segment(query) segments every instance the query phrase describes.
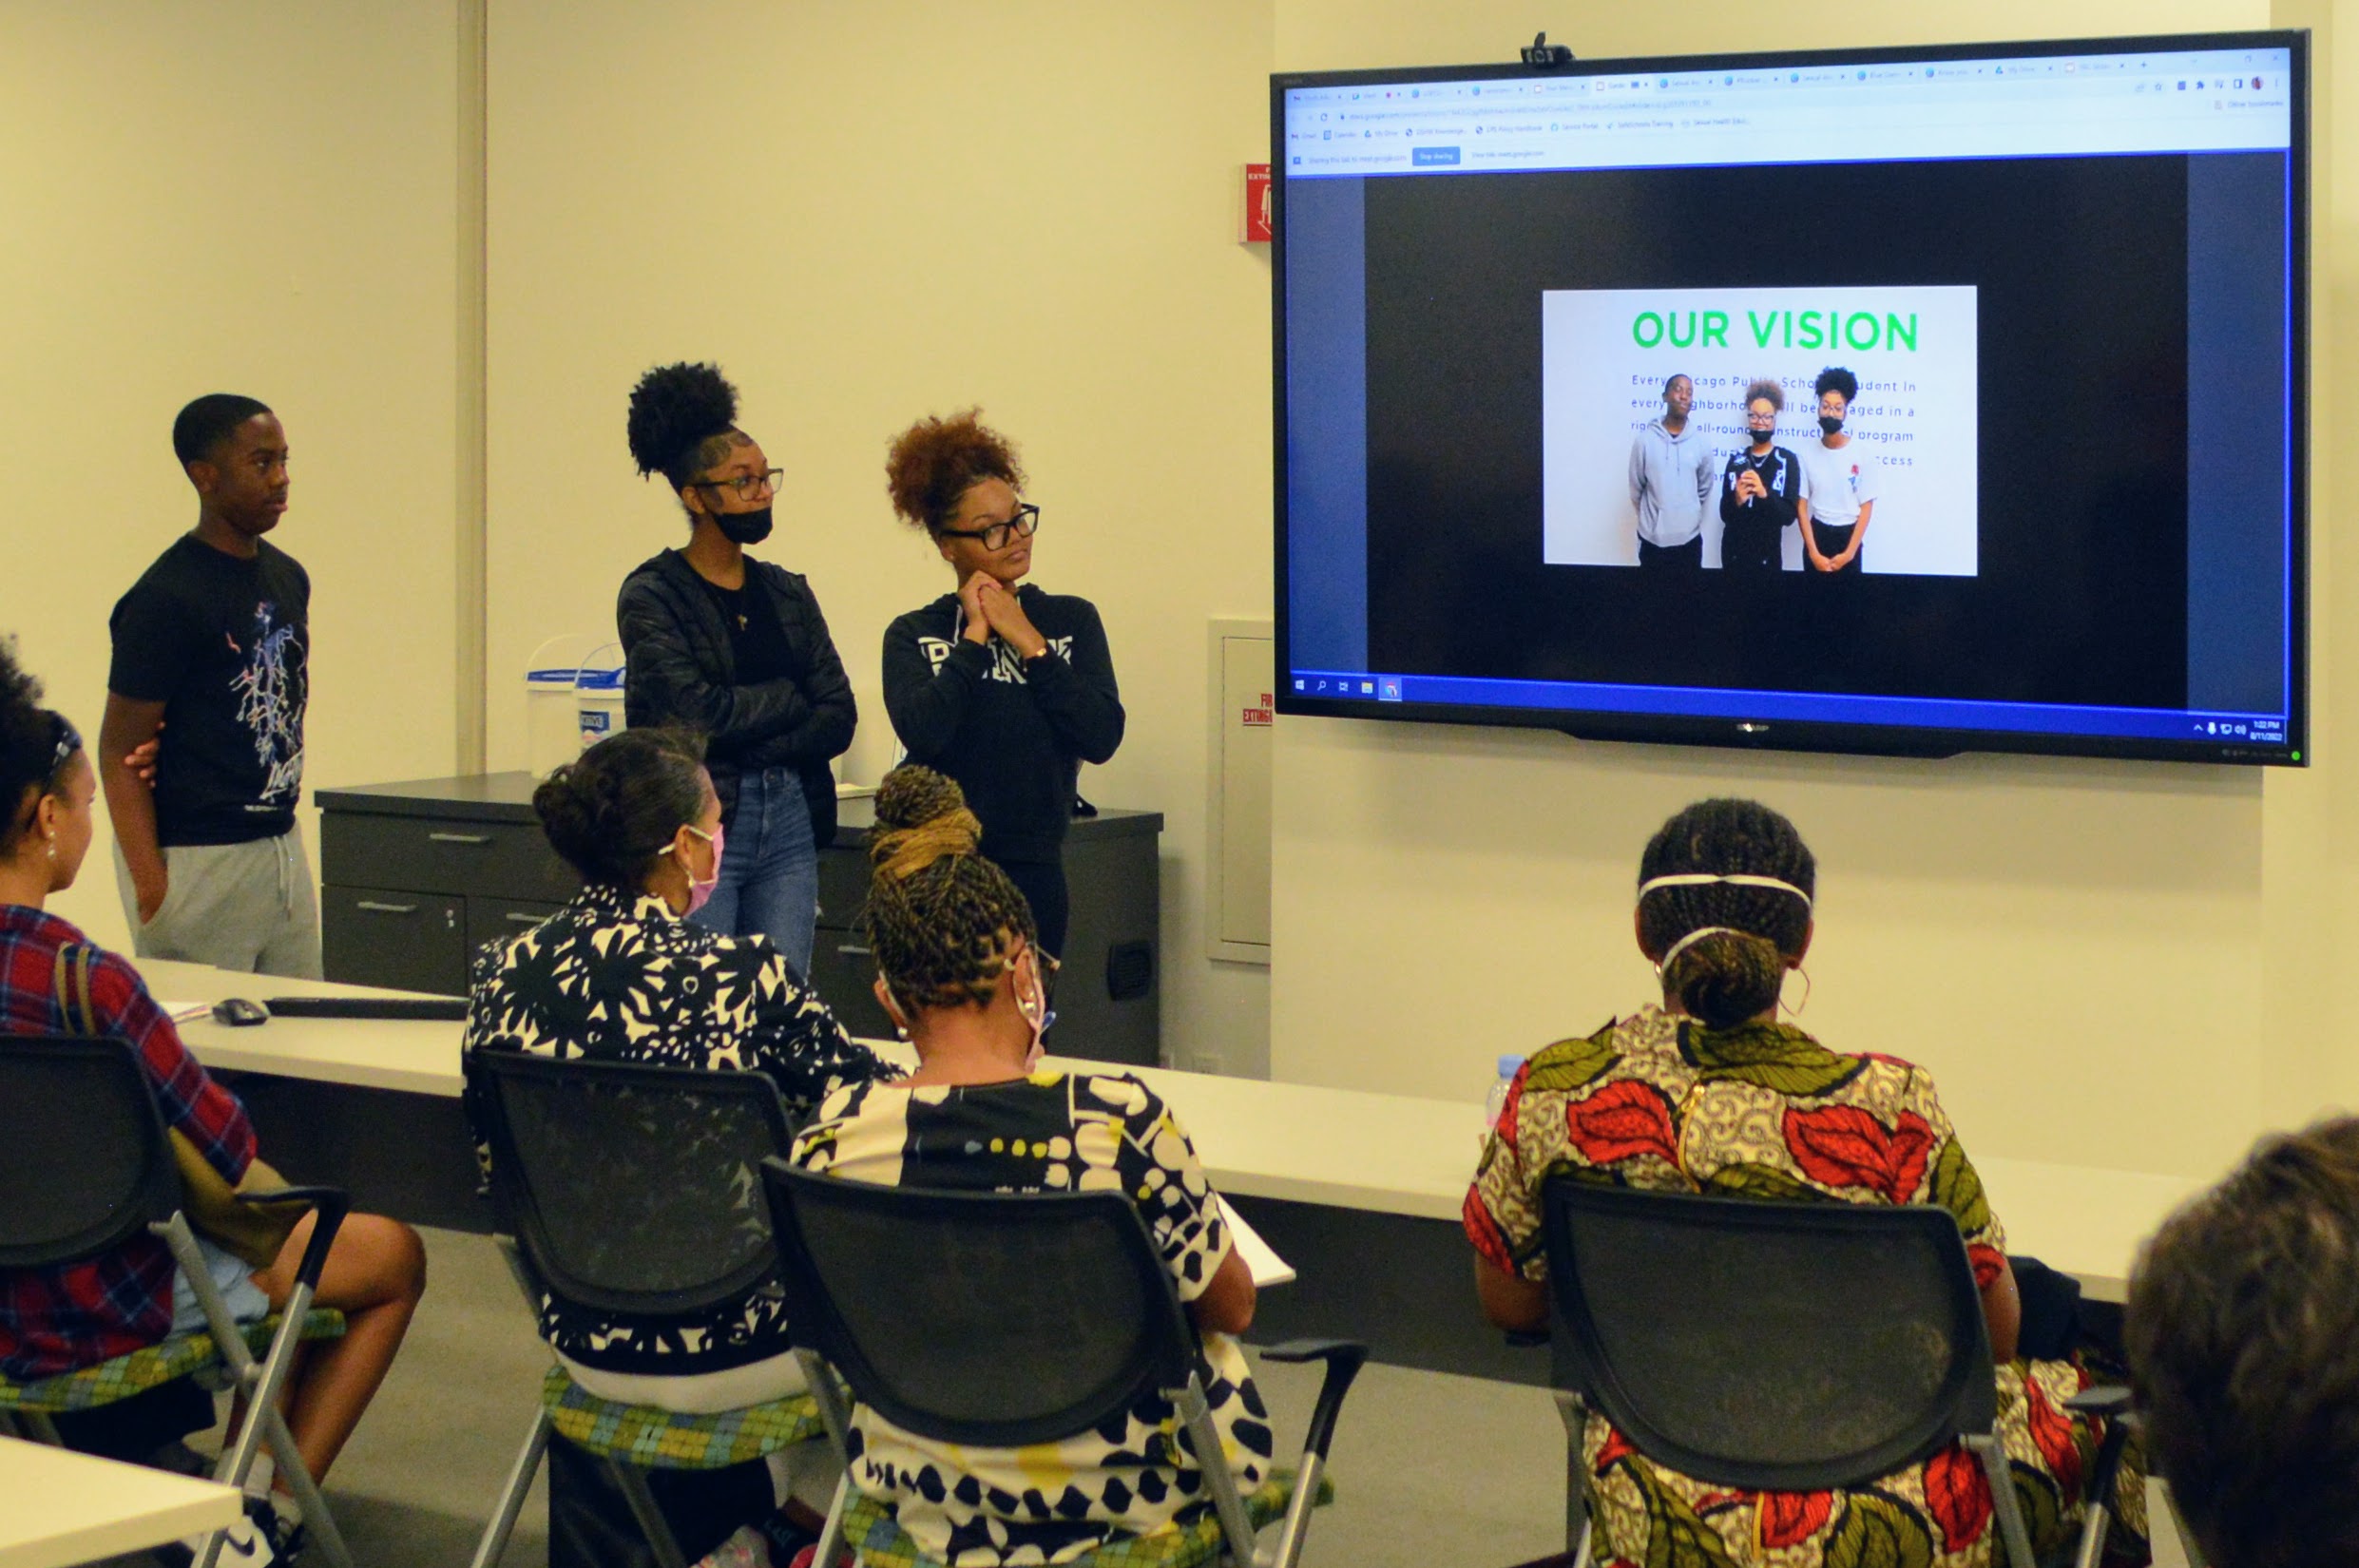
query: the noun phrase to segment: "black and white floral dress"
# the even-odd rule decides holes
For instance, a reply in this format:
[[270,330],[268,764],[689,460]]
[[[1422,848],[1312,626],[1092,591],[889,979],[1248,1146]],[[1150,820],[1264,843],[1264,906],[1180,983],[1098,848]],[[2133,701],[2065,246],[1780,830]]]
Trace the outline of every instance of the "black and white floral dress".
[[[1158,1096],[1128,1074],[1076,1074],[1045,1069],[1005,1083],[960,1087],[866,1082],[833,1093],[796,1141],[794,1160],[815,1171],[879,1183],[951,1191],[1124,1191],[1137,1205],[1184,1302],[1201,1296],[1234,1245],[1216,1197],[1187,1136]],[[906,1432],[865,1406],[854,1413],[850,1474],[862,1493],[893,1506],[899,1524],[931,1558],[955,1568],[1059,1563],[1081,1556],[1117,1534],[1148,1534],[1212,1507],[1198,1462],[1171,1402],[1150,1393],[1134,1405],[1125,1421],[1058,1443],[1012,1450],[933,1443]],[[1197,1367],[1228,1464],[1241,1491],[1250,1492],[1265,1479],[1274,1447],[1269,1417],[1236,1340],[1207,1332]]]
[[[661,897],[591,887],[540,924],[511,939],[486,945],[473,963],[465,1053],[508,1049],[556,1057],[767,1073],[793,1116],[804,1117],[834,1089],[894,1074],[898,1070],[849,1038],[825,1004],[801,985],[768,938],[719,935],[675,915]],[[724,1370],[788,1353],[783,1309],[774,1291],[764,1290],[738,1303],[687,1319],[624,1320],[543,1301],[542,1334],[567,1360],[620,1374],[682,1375]],[[486,1171],[490,1159],[471,1077],[465,1104]]]

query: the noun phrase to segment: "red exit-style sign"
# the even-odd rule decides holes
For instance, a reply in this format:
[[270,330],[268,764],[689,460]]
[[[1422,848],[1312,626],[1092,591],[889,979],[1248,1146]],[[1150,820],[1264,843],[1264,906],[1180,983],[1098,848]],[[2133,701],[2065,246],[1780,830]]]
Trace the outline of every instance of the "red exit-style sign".
[[1240,242],[1267,242],[1273,239],[1271,216],[1271,165],[1267,163],[1248,163],[1244,168],[1239,231]]

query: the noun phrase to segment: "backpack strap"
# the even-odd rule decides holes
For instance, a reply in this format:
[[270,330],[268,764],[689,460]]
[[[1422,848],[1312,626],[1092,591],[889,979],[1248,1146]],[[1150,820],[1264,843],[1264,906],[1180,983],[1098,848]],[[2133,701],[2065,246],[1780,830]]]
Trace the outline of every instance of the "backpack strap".
[[99,1038],[103,1032],[98,1023],[90,991],[90,973],[93,962],[93,949],[86,944],[66,944],[56,952],[53,975],[53,992],[67,1018],[67,1027],[87,1038]]

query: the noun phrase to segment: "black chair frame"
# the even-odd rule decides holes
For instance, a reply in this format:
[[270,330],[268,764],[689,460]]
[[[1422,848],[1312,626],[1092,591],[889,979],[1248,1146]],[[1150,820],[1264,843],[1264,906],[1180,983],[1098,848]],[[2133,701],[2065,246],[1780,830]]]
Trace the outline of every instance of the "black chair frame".
[[[1555,1387],[1574,1455],[1567,1535],[1581,1568],[1593,1558],[1580,1447],[1587,1414],[1594,1408],[1647,1458],[1709,1483],[1752,1490],[1816,1491],[1859,1485],[1924,1459],[1955,1441],[1976,1455],[1989,1482],[2004,1559],[2013,1568],[2038,1568],[1998,1432],[1996,1373],[1979,1291],[1954,1217],[1942,1208],[1719,1198],[1603,1185],[1559,1176],[1543,1184],[1544,1233],[1549,1270]],[[1947,1317],[1949,1355],[1931,1391],[1908,1422],[1851,1454],[1812,1462],[1767,1463],[1701,1450],[1661,1428],[1650,1407],[1647,1369],[1615,1358],[1610,1312],[1591,1290],[1578,1238],[1585,1223],[1675,1228],[1729,1237],[1768,1229],[1836,1242],[1866,1254],[1936,1258]],[[2087,1487],[2083,1526],[2074,1558],[2077,1568],[2094,1568],[2100,1552],[2128,1424],[2111,1421]],[[2112,1416],[2127,1408],[2124,1388],[2091,1388],[2068,1404],[2074,1412]],[[1864,1304],[1828,1290],[1825,1321],[1860,1313]],[[1774,1380],[1771,1368],[1732,1367],[1730,1376]]]
[[[1294,1568],[1299,1558],[1341,1405],[1368,1352],[1359,1342],[1311,1339],[1264,1348],[1263,1359],[1286,1362],[1322,1361],[1325,1373],[1302,1450],[1293,1496],[1274,1544],[1262,1550],[1223,1452],[1195,1363],[1200,1343],[1141,1216],[1124,1194],[943,1192],[839,1179],[772,1158],[762,1168],[777,1233],[791,1329],[832,1438],[848,1458],[852,1400],[873,1408],[896,1426],[931,1440],[995,1448],[1064,1439],[1117,1418],[1149,1391],[1172,1400],[1189,1438],[1218,1518],[1229,1561],[1237,1568]],[[960,1416],[912,1397],[911,1389],[875,1364],[834,1288],[824,1254],[811,1246],[807,1216],[830,1210],[856,1214],[873,1227],[945,1225],[973,1235],[1030,1232],[1084,1241],[1093,1269],[1129,1277],[1146,1306],[1126,1345],[1086,1396],[1001,1418]],[[832,1562],[840,1546],[853,1488],[848,1472],[836,1494],[814,1561]],[[1064,1348],[1041,1343],[1039,1366],[1054,1364]],[[1040,1288],[1053,1294],[1057,1281],[1043,1280]]]
[[[544,1294],[602,1312],[654,1318],[688,1314],[741,1299],[773,1279],[778,1269],[775,1245],[766,1244],[694,1284],[662,1292],[629,1289],[581,1272],[551,1234],[547,1205],[566,1198],[537,1183],[513,1134],[508,1097],[512,1085],[527,1093],[562,1089],[739,1099],[758,1111],[775,1153],[789,1148],[791,1121],[774,1082],[764,1074],[548,1057],[512,1050],[473,1050],[465,1061],[470,1099],[491,1154],[490,1192],[500,1233],[495,1237],[523,1298],[537,1316]],[[472,1568],[493,1568],[504,1550],[554,1429],[549,1413],[540,1409],[517,1456],[471,1562]],[[604,1462],[662,1568],[684,1568],[685,1558],[642,1469],[609,1455]]]
[[[16,1167],[0,1189],[0,1209],[22,1226],[26,1217],[68,1207],[89,1211],[91,1217],[51,1234],[0,1234],[0,1270],[63,1266],[105,1253],[145,1233],[164,1241],[201,1309],[232,1387],[248,1416],[213,1468],[215,1481],[242,1488],[265,1442],[299,1505],[313,1539],[335,1568],[352,1568],[353,1558],[318,1489],[297,1451],[278,1405],[326,1261],[350,1205],[346,1192],[326,1186],[293,1186],[267,1193],[237,1195],[241,1203],[306,1203],[316,1217],[275,1336],[260,1360],[255,1358],[209,1272],[181,1204],[181,1184],[167,1132],[135,1049],[126,1040],[62,1037],[11,1037],[0,1050],[0,1097],[70,1126],[103,1109],[134,1132],[122,1167],[102,1170],[81,1159]],[[38,1412],[15,1412],[37,1439],[56,1444],[55,1425]],[[199,1568],[213,1568],[227,1537],[224,1530],[211,1533],[198,1558]],[[84,1097],[81,1113],[48,1102],[43,1092],[60,1089]]]

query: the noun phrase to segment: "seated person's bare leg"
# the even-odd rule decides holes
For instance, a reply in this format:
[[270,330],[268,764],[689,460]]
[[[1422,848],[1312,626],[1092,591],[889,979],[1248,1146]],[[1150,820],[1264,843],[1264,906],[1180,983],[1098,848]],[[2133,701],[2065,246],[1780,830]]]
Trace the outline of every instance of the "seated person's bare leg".
[[[323,1269],[314,1304],[342,1311],[348,1326],[343,1337],[306,1345],[294,1373],[285,1405],[290,1434],[309,1472],[322,1479],[357,1425],[399,1348],[425,1286],[425,1253],[418,1233],[407,1224],[379,1215],[352,1214],[342,1223]],[[276,1310],[286,1302],[314,1224],[308,1214],[298,1223],[272,1268],[254,1276]]]

